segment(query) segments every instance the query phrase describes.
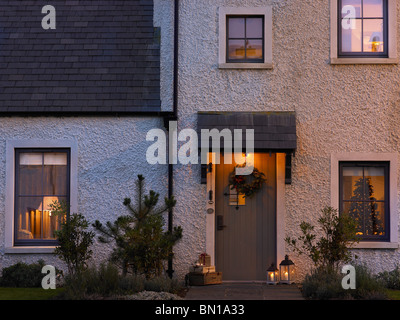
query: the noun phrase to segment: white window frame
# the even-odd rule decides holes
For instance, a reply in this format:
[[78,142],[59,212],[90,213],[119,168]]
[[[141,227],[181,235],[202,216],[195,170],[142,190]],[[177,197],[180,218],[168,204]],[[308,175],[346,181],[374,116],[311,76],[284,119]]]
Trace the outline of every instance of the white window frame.
[[331,0],[330,4],[331,18],[330,24],[331,34],[331,43],[330,62],[332,65],[341,64],[398,64],[397,47],[397,0],[388,0],[388,58],[370,57],[359,57],[355,58],[349,57],[343,58],[338,56],[338,20],[339,16],[338,7],[338,0]]
[[13,253],[17,254],[28,253],[53,253],[55,246],[14,246],[14,222],[15,174],[15,149],[20,148],[38,149],[43,148],[61,148],[70,149],[71,158],[70,163],[70,206],[71,212],[77,212],[77,200],[78,196],[77,191],[77,179],[78,157],[78,149],[75,141],[63,140],[10,140],[6,142],[6,188],[5,211],[5,253],[9,254]]
[[[219,54],[218,67],[221,69],[273,69],[273,47],[272,24],[272,6],[265,6],[261,7],[254,7],[250,8],[238,7],[219,7]],[[226,58],[226,52],[227,48],[226,43],[226,20],[227,16],[232,16],[237,15],[241,16],[246,15],[253,15],[264,16],[264,63],[227,63]]]
[[353,247],[359,249],[396,249],[399,247],[398,240],[398,216],[397,201],[398,161],[397,153],[333,153],[331,156],[331,206],[337,210],[339,207],[339,178],[339,163],[348,161],[349,162],[389,162],[389,197],[390,219],[390,238],[389,242],[361,241]]

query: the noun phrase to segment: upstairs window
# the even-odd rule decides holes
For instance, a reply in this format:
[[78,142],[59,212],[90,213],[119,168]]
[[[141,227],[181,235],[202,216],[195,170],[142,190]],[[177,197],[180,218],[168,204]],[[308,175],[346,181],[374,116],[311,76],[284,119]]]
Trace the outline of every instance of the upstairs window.
[[338,57],[363,57],[388,58],[388,0],[338,0],[339,9],[338,16],[338,29],[339,33],[338,46]]
[[262,7],[219,7],[219,38],[218,69],[273,69],[272,20],[272,6],[266,6]]
[[227,38],[227,54],[226,61],[229,63],[235,62],[254,63],[264,63],[264,16],[227,16]]

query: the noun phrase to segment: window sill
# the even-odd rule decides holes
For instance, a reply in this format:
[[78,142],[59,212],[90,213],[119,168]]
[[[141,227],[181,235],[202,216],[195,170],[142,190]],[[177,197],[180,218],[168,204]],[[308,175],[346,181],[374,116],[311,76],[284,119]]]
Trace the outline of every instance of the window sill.
[[339,65],[344,64],[342,65],[349,64],[396,64],[400,63],[398,58],[331,58],[330,63],[333,65]]
[[28,247],[24,246],[26,247],[9,247],[5,248],[5,253],[8,254],[50,254],[54,253],[54,249],[57,248],[52,246],[50,247]]
[[396,242],[360,242],[354,246],[353,249],[397,249],[399,248],[399,244]]
[[219,63],[218,68],[221,69],[273,69],[273,64],[271,63]]

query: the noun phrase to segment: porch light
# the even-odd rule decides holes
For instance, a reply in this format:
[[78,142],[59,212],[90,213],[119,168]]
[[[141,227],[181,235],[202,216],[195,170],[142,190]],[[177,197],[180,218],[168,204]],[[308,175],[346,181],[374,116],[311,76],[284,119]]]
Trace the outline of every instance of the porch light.
[[284,260],[280,263],[279,267],[280,273],[280,283],[287,284],[291,284],[295,282],[295,264],[290,260],[289,259],[288,255],[286,255]]
[[267,270],[267,284],[275,285],[278,284],[279,280],[279,270],[274,266],[276,265],[272,264],[271,265]]

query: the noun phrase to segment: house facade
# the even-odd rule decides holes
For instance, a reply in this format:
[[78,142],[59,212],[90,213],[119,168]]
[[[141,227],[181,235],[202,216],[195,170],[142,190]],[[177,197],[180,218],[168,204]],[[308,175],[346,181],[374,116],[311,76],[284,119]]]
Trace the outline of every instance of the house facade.
[[[201,253],[207,252],[225,280],[264,280],[267,268],[273,263],[277,265],[288,253],[302,276],[310,269],[310,260],[293,254],[286,246],[284,238],[298,236],[302,220],[315,224],[322,208],[329,206],[351,213],[358,223],[357,231],[361,241],[354,250],[359,260],[376,272],[393,269],[400,255],[398,247],[398,159],[399,139],[397,103],[399,74],[398,55],[398,4],[396,0],[271,1],[264,0],[170,1],[52,1],[56,12],[56,29],[44,29],[41,24],[43,4],[26,0],[18,2],[4,1],[0,19],[3,36],[0,41],[1,91],[0,160],[0,266],[7,266],[18,261],[33,262],[42,258],[49,264],[60,265],[60,261],[51,254],[56,243],[51,234],[55,227],[48,205],[54,199],[69,200],[72,211],[84,214],[89,221],[109,221],[124,213],[123,198],[133,196],[136,175],[144,174],[147,187],[165,196],[172,192],[178,203],[166,219],[170,224],[183,226],[183,239],[174,247],[175,256],[168,266],[169,273],[182,279]],[[199,144],[210,151],[203,162],[191,163],[149,164],[146,154],[151,143],[146,136],[151,129],[162,129],[171,136],[170,124],[176,124],[178,134],[187,128],[199,133]],[[266,182],[251,198],[235,194],[231,187],[236,161],[229,161],[229,142],[242,142],[242,159],[264,174]],[[214,129],[228,134],[221,142],[220,164],[213,162],[212,144],[200,134]],[[97,262],[108,258],[109,249],[97,242],[93,248]],[[254,152],[246,153],[248,131],[253,133]],[[188,141],[180,139],[176,143],[177,149]]]

